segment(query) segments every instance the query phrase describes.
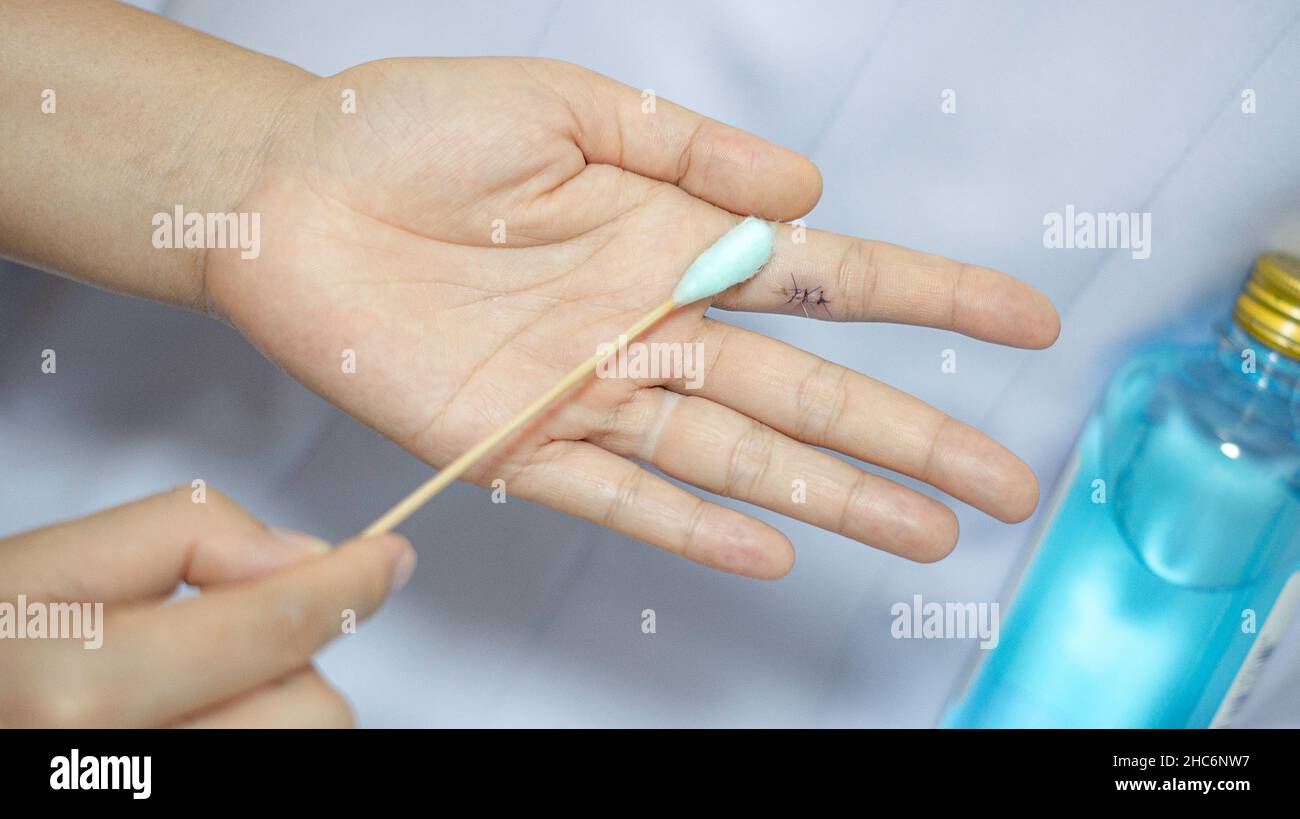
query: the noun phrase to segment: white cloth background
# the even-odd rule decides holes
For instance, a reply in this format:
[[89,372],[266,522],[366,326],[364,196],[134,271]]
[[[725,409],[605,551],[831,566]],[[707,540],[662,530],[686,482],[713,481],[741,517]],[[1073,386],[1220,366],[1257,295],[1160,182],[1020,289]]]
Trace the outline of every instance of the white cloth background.
[[[833,325],[779,317],[720,314],[902,387],[999,437],[1034,466],[1047,494],[1105,377],[1136,344],[1161,333],[1205,333],[1261,248],[1300,249],[1300,9],[1292,2],[1188,3],[728,2],[285,2],[178,0],[142,4],[196,28],[324,74],[385,56],[519,54],[569,59],[802,151],[819,163],[827,185],[810,225],[912,246],[1006,269],[1043,289],[1062,310],[1063,336],[1051,351],[1026,353],[919,328]],[[687,725],[924,725],[933,723],[973,647],[968,641],[891,639],[889,606],[917,594],[938,602],[995,600],[1034,523],[1007,527],[962,506],[959,551],[939,565],[913,565],[808,526],[759,511],[791,536],[800,554],[792,575],[775,585],[721,575],[522,500],[493,506],[484,490],[458,485],[406,526],[422,557],[416,577],[377,618],[323,653],[321,668],[352,697],[363,725]],[[283,376],[231,331],[207,319],[97,291],[10,265],[0,283],[0,532],[45,524],[203,476],[273,523],[344,538],[428,475],[429,469]],[[1154,253],[1143,262],[1122,251],[1044,249],[1042,217],[1069,204],[1090,211],[1151,211]],[[1300,628],[1294,628],[1240,723],[1300,727]],[[58,349],[60,375],[40,377],[39,352]],[[1249,87],[1257,94],[1258,113],[1242,114],[1239,94]],[[657,634],[639,632],[644,608],[657,611]],[[944,348],[957,351],[958,373],[939,371]],[[942,90],[956,90],[957,114],[940,112]]]

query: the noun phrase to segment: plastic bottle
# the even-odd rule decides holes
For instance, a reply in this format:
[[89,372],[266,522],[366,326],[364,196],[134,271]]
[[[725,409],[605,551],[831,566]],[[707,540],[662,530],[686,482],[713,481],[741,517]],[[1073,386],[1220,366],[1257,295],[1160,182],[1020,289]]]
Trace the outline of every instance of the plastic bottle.
[[1300,260],[1276,253],[1260,256],[1215,344],[1154,347],[1133,357],[1115,374],[1083,432],[1045,518],[1047,522],[1006,605],[998,647],[980,654],[942,721],[947,727],[1207,727],[1230,722],[1300,602]]

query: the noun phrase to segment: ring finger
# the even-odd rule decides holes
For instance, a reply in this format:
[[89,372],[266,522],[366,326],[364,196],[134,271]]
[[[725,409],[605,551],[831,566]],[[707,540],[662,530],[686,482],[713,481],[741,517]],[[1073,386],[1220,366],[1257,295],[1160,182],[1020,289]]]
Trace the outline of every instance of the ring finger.
[[927,562],[939,559],[950,552],[957,538],[957,521],[950,509],[925,495],[853,466],[829,454],[792,439],[754,419],[705,398],[679,395],[661,388],[645,388],[610,420],[606,431],[589,439],[617,454],[639,458],[677,478],[714,493],[753,503],[910,559]]

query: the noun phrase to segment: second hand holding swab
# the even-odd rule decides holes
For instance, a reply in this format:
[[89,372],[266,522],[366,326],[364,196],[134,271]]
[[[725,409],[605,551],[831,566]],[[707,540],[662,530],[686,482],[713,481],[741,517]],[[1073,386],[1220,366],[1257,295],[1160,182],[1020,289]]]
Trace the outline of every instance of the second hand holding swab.
[[[680,279],[671,297],[648,312],[620,336],[630,342],[677,308],[715,295],[752,277],[770,258],[775,241],[775,227],[770,223],[751,216],[736,225],[696,258]],[[401,523],[512,433],[545,409],[563,394],[593,372],[600,362],[616,352],[598,352],[576,367],[540,396],[505,423],[464,453],[380,517],[362,532],[362,538],[385,533]]]

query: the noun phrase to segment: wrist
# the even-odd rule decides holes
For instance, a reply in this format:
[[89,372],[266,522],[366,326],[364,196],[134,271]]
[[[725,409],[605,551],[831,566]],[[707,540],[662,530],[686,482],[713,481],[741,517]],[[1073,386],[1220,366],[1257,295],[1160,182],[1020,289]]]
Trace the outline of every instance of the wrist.
[[[270,161],[279,152],[300,121],[301,100],[309,96],[320,80],[315,75],[271,60],[272,70],[260,70],[239,80],[238,102],[232,102],[227,88],[211,89],[212,101],[203,105],[204,119],[192,140],[187,140],[184,166],[166,171],[172,189],[184,192],[194,204],[176,200],[164,226],[171,226],[173,245],[177,235],[175,207],[182,207],[182,219],[201,220],[205,240],[185,262],[181,273],[184,289],[183,306],[211,314],[217,313],[206,283],[212,255],[233,252],[251,261],[260,253],[262,213],[248,210],[246,202]],[[217,223],[213,231],[208,230],[214,218],[223,219],[234,235]],[[209,240],[209,233],[215,234],[216,244]]]

